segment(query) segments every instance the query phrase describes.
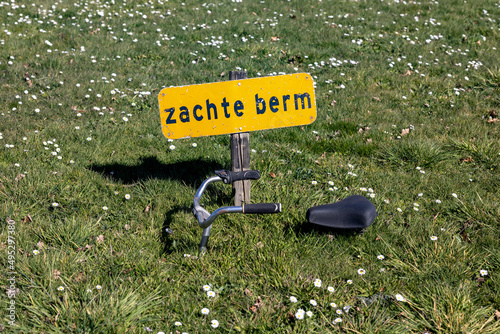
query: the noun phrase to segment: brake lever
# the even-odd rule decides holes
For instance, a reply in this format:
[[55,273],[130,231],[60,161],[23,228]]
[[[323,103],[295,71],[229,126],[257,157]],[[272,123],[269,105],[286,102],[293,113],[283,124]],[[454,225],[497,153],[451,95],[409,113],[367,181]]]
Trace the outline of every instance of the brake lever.
[[237,181],[244,180],[256,180],[260,179],[260,172],[257,170],[252,170],[236,172],[225,170],[217,170],[216,169],[215,174],[220,177],[225,184],[229,184]]

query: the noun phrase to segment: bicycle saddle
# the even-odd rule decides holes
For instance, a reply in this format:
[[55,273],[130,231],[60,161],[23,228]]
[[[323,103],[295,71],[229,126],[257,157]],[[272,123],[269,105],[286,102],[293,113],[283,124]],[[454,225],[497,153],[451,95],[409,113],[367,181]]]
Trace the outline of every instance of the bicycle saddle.
[[317,206],[309,208],[306,214],[306,218],[309,222],[309,223],[329,228],[343,230],[361,230],[366,228],[371,225],[378,214],[377,213],[374,204],[364,197],[359,195],[352,195],[336,203]]

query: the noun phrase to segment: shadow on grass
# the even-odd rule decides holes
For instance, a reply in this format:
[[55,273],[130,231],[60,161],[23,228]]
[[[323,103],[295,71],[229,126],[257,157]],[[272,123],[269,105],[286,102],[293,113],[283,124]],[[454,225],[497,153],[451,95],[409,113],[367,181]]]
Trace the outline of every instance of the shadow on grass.
[[317,225],[309,223],[306,221],[303,223],[292,227],[288,227],[288,231],[300,236],[308,234],[327,235],[331,237],[341,236],[348,237],[352,237],[363,234],[367,229],[336,229]]
[[[170,254],[176,250],[178,246],[184,248],[188,247],[191,248],[195,245],[186,246],[184,243],[187,241],[182,241],[184,245],[178,245],[179,241],[172,237],[172,234],[176,232],[171,227],[171,223],[174,221],[176,213],[180,211],[190,211],[191,208],[183,206],[176,206],[166,212],[165,217],[160,233],[160,240],[163,245],[162,255]],[[201,228],[200,230],[200,236],[201,234]]]
[[170,164],[165,164],[159,161],[156,157],[151,156],[142,158],[139,164],[131,166],[118,163],[104,164],[105,165],[96,164],[90,165],[89,169],[115,181],[120,181],[126,184],[131,184],[150,179],[169,179],[183,182],[192,187],[198,187],[207,177],[207,175],[213,175],[213,171],[222,167],[214,160],[204,160],[200,159],[183,161]]

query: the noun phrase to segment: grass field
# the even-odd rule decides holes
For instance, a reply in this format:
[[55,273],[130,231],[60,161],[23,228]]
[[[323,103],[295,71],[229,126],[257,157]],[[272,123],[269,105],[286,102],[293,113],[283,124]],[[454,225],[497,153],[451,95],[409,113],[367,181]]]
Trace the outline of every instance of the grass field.
[[[403,333],[500,333],[500,124],[500,2],[496,0],[346,0],[330,1],[240,0],[208,2],[168,0],[0,1],[0,251],[2,293],[0,332],[13,333]],[[262,179],[252,182],[252,202],[282,202],[284,212],[278,215],[226,215],[216,219],[206,255],[198,257],[198,246],[202,231],[192,214],[192,198],[198,186],[217,169],[231,168],[229,135],[167,141],[161,131],[157,94],[164,87],[226,81],[232,70],[247,70],[249,78],[306,72],[314,76],[318,117],[312,125],[251,132],[251,168],[261,170]],[[310,229],[304,215],[310,206],[336,202],[354,193],[366,196],[376,205],[379,216],[364,234],[341,234]],[[209,211],[232,203],[231,188],[220,183],[213,185],[203,203]]]

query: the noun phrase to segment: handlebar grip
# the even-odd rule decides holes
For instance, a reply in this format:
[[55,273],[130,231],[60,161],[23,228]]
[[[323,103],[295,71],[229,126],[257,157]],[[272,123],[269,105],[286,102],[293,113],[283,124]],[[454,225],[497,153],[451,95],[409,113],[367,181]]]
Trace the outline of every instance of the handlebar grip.
[[226,184],[232,183],[236,181],[243,180],[256,180],[260,178],[260,172],[257,170],[251,170],[238,172],[234,172],[225,170],[216,170],[215,172],[217,176],[219,176],[223,181]]
[[283,210],[282,209],[281,203],[262,203],[258,204],[243,204],[243,213],[246,214],[268,214],[279,213]]

